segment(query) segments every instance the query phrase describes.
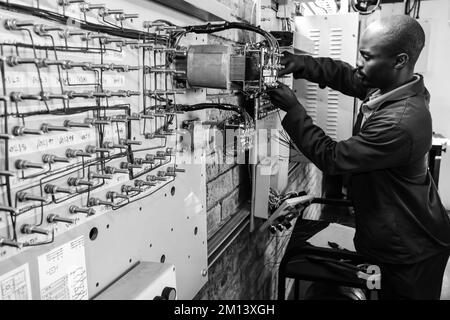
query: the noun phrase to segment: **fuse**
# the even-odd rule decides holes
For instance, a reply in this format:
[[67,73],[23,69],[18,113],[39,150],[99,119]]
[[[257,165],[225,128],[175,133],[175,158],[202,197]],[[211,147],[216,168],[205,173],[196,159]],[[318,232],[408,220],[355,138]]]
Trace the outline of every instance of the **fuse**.
[[82,123],[76,122],[69,120],[65,120],[63,124],[66,127],[73,128],[71,127],[86,128],[90,128],[91,126],[90,124],[86,123]]
[[62,126],[57,126],[51,125],[47,123],[43,123],[41,126],[41,130],[46,133],[53,131],[69,131],[69,128]]
[[93,145],[88,145],[87,147],[86,145],[85,151],[89,153],[105,152],[109,152],[109,149],[105,148],[99,148]]
[[47,101],[52,99],[67,100],[70,98],[65,94],[55,94],[47,92],[42,92],[41,94],[42,100]]
[[122,185],[121,190],[121,191],[126,193],[133,192],[141,192],[141,189],[140,188],[127,185]]
[[126,162],[121,162],[120,164],[120,168],[125,169],[142,168],[142,165],[138,164],[134,164]]
[[141,158],[134,158],[134,163],[139,165],[146,164],[150,164],[154,163],[154,160],[148,160]]
[[12,134],[16,136],[21,136],[26,134],[37,135],[41,135],[45,133],[41,130],[37,129],[32,129],[21,126],[14,126],[12,130]]
[[69,99],[80,98],[94,98],[93,91],[83,92],[66,91],[64,92],[68,97]]
[[86,123],[88,123],[92,125],[108,125],[112,123],[109,120],[105,119],[99,119],[87,118],[83,121]]
[[120,169],[110,166],[106,166],[105,169],[105,173],[110,174],[120,173],[124,174],[128,174],[130,172],[126,169]]
[[87,12],[96,9],[104,9],[105,7],[105,5],[103,4],[94,4],[82,3],[80,6],[80,11],[83,12]]
[[108,191],[106,194],[106,198],[112,200],[113,202],[115,198],[129,199],[129,196],[112,191]]
[[40,234],[47,235],[51,232],[49,230],[32,225],[27,224],[23,224],[20,229],[22,233],[27,234],[36,234],[34,233]]
[[109,206],[113,206],[115,204],[109,201],[105,201],[97,198],[92,198],[94,197],[90,198],[89,197],[88,204],[90,206],[105,205]]
[[78,178],[73,177],[69,177],[67,181],[67,184],[70,186],[78,186],[82,185],[93,186],[94,184],[94,182],[89,180],[86,180]]
[[69,213],[73,214],[80,213],[84,213],[88,215],[88,216],[93,215],[95,214],[95,210],[92,208],[84,208],[73,205],[69,206]]
[[85,157],[89,157],[93,156],[91,154],[84,151],[80,149],[76,150],[74,149],[70,149],[70,148],[66,150],[66,155],[68,158]]
[[65,30],[59,33],[60,37],[66,39],[67,39],[73,36],[78,36],[76,35],[82,36],[86,34],[86,32],[80,31],[76,31],[68,29]]
[[57,26],[51,26],[40,24],[38,24],[34,26],[34,32],[39,35],[46,35],[48,32],[53,31],[62,31],[64,30],[63,27]]
[[16,196],[18,201],[20,202],[31,201],[35,201],[46,202],[47,200],[47,198],[41,196],[30,194],[26,192],[20,191],[21,192],[17,192]]
[[38,100],[38,101],[42,100],[42,96],[38,94],[26,94],[19,92],[11,92],[10,97],[11,101],[16,102],[18,102],[24,100]]
[[49,214],[47,217],[47,222],[49,223],[64,222],[62,223],[74,224],[75,222],[75,220],[73,219],[61,217],[59,215],[53,214]]
[[17,30],[24,27],[34,26],[35,22],[33,21],[19,21],[15,19],[6,19],[4,25],[7,30]]
[[58,0],[58,5],[63,6],[68,6],[74,3],[85,3],[85,1],[83,0]]
[[117,14],[115,17],[117,21],[123,21],[127,19],[134,19],[139,18],[139,14],[128,14],[120,13],[122,14]]
[[63,193],[72,194],[74,193],[72,189],[64,188],[54,185],[50,184],[46,184],[44,188],[44,191],[49,194]]
[[152,181],[167,181],[167,178],[166,177],[158,176],[151,175],[147,175],[146,178],[146,180],[151,182]]
[[154,186],[157,184],[153,182],[140,180],[139,179],[134,181],[134,185],[137,187],[148,186]]
[[107,98],[111,97],[111,92],[109,91],[105,91],[103,92],[93,92],[93,96],[95,97],[102,98]]
[[88,176],[89,180],[96,179],[112,179],[112,176],[107,174],[96,173],[90,172]]
[[15,165],[16,169],[20,169],[18,170],[25,169],[34,168],[39,169],[43,169],[44,167],[43,165],[39,163],[35,163],[27,160],[22,160],[18,159],[20,160],[16,160]]
[[123,148],[127,148],[127,146],[122,144],[116,144],[112,142],[108,141],[106,141],[103,143],[103,147],[109,149],[117,148],[121,149]]
[[61,157],[51,154],[44,154],[42,157],[43,162],[45,163],[49,163],[62,162],[67,163],[71,161],[69,159],[65,157]]
[[142,143],[143,142],[135,140],[127,139],[119,139],[119,144],[126,145],[141,145]]
[[109,15],[119,14],[123,14],[123,10],[121,9],[113,9],[101,8],[98,12],[99,16],[101,17],[105,17]]
[[8,65],[12,67],[15,66],[22,64],[34,64],[38,66],[41,66],[42,64],[42,59],[36,58],[23,58],[15,56],[10,56],[6,58],[6,62]]

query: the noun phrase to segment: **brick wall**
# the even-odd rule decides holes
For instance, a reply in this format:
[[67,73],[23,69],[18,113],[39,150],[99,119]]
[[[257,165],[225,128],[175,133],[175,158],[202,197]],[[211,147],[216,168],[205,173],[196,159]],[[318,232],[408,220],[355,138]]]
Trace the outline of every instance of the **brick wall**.
[[[289,239],[290,229],[278,235],[272,235],[268,232],[251,232],[247,226],[208,270],[209,281],[196,296],[195,299],[275,299],[277,284],[277,266]],[[225,164],[220,164],[221,151],[211,148],[206,167],[207,179],[207,225],[208,239],[212,238],[229,220],[236,213],[240,210],[248,210],[251,187],[247,165]],[[304,190],[317,196],[321,195],[321,173],[313,164],[301,164],[292,176],[288,189],[297,191]],[[208,36],[208,43],[231,44],[235,42],[245,42],[254,35],[238,30],[229,30]],[[238,20],[249,21],[253,0],[218,0],[231,9]],[[239,97],[233,92],[223,90],[207,89],[207,101],[216,102],[239,104]],[[207,120],[214,121],[222,120],[231,113],[213,109],[207,111]],[[313,208],[305,215],[310,218],[316,217],[318,208]],[[256,230],[264,222],[256,221]]]

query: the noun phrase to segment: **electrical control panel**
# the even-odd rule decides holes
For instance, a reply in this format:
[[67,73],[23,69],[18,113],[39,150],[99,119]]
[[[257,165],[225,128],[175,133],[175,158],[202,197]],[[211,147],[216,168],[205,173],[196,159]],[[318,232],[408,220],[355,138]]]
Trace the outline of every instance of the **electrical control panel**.
[[177,298],[191,299],[207,280],[205,167],[200,155],[194,155],[190,147],[179,138],[183,122],[203,117],[203,110],[190,110],[188,106],[204,102],[205,90],[177,86],[174,80],[181,71],[176,69],[173,57],[187,55],[189,45],[205,44],[206,35],[188,34],[167,20],[175,17],[177,23],[191,24],[191,19],[146,1],[110,1],[104,5],[70,0],[49,0],[45,1],[0,1],[0,69],[1,73],[0,112],[0,293],[0,299],[92,299],[142,261],[173,264],[176,268]]

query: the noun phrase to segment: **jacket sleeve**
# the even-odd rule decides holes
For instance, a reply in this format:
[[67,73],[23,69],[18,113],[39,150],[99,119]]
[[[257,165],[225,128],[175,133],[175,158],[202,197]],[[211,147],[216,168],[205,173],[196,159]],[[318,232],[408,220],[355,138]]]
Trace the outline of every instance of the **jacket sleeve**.
[[364,86],[360,78],[356,76],[356,68],[354,68],[349,64],[338,60],[334,60],[330,58],[316,58],[306,55],[298,55],[299,59],[302,59],[300,69],[293,73],[294,79],[305,79],[312,82],[327,86],[344,94],[364,100],[367,95],[369,88]]
[[320,169],[325,173],[332,174],[357,173],[395,167],[403,165],[409,161],[412,148],[412,140],[408,132],[399,125],[380,115],[378,119],[372,118],[370,123],[364,126],[363,130],[356,135],[346,140],[337,142],[325,134],[323,130],[315,125],[300,103],[297,107],[291,109],[285,116],[282,122],[283,126],[300,151]]

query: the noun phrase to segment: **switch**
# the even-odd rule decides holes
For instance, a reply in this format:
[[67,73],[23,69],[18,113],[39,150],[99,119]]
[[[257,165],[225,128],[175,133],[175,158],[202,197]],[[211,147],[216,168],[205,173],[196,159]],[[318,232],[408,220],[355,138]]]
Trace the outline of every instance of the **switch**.
[[73,205],[69,206],[69,213],[73,214],[80,213],[84,213],[90,216],[95,214],[95,210],[92,208],[84,208]]
[[22,233],[27,234],[41,234],[46,235],[50,234],[50,231],[46,229],[41,228],[33,225],[25,224],[23,225],[22,225],[21,229],[20,229]]
[[15,165],[16,169],[22,170],[25,169],[34,168],[39,169],[43,169],[44,167],[42,164],[38,163],[31,162],[26,160],[16,160]]
[[80,149],[76,150],[74,149],[70,149],[70,148],[66,150],[66,155],[68,158],[85,157],[89,157],[93,156],[91,154],[84,151]]
[[49,214],[47,217],[47,222],[50,223],[54,223],[61,222],[70,224],[74,224],[75,222],[75,220],[73,219],[61,217],[59,215],[53,214]]
[[26,192],[21,191],[16,193],[17,200],[20,202],[31,201],[35,201],[46,202],[47,200],[48,199],[41,196],[30,194]]
[[0,247],[6,246],[13,247],[20,249],[23,247],[23,243],[18,242],[10,239],[5,239],[7,238],[0,237]]
[[44,190],[46,193],[51,194],[61,193],[72,194],[74,193],[72,189],[64,188],[54,185],[50,184],[46,184],[48,185],[45,185]]
[[67,181],[67,184],[70,186],[78,186],[83,185],[92,186],[94,185],[93,181],[85,180],[78,178],[73,177],[69,177]]
[[61,162],[68,163],[70,160],[68,158],[64,157],[60,157],[55,155],[49,154],[44,154],[42,157],[42,161],[45,163],[49,163],[51,164],[57,162]]
[[31,129],[21,126],[14,126],[12,130],[12,134],[15,136],[21,136],[26,134],[37,135],[42,135],[45,133],[41,130],[37,129]]

